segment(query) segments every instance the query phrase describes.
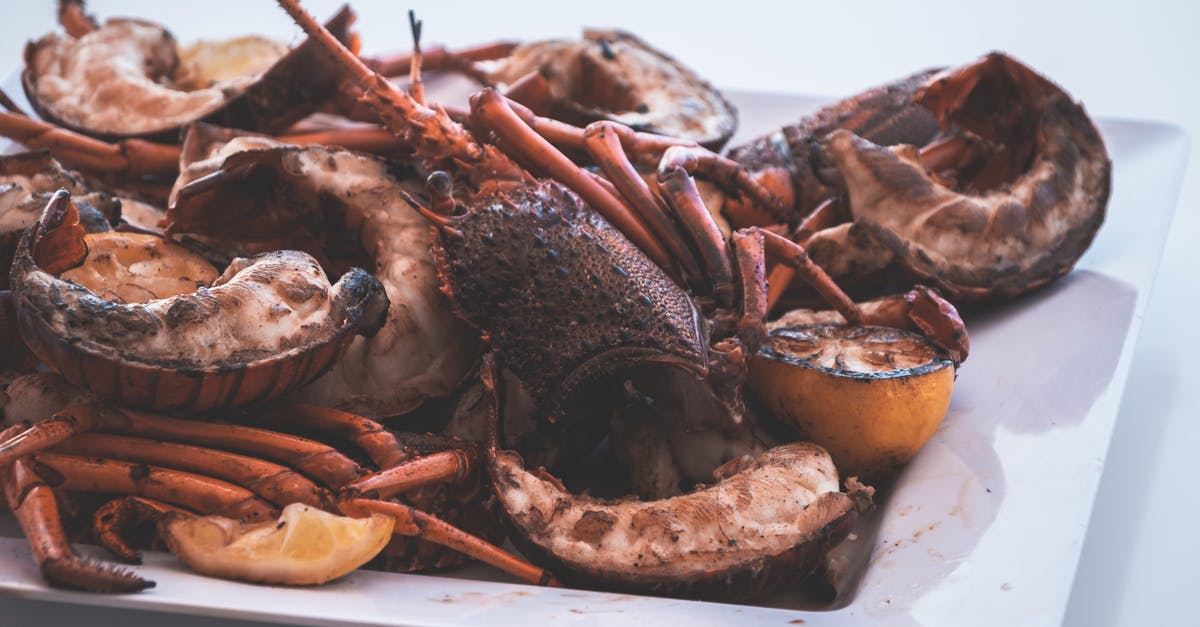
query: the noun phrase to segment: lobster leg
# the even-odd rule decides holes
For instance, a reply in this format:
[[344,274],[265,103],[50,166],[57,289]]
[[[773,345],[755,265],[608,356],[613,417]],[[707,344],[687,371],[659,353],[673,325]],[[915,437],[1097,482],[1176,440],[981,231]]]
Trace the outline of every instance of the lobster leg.
[[787,238],[758,227],[750,227],[749,231],[757,231],[763,235],[766,253],[797,272],[799,276],[807,282],[851,324],[862,324],[862,316],[857,306],[836,284],[823,269],[812,261],[803,247]]
[[453,448],[453,450],[440,450],[421,455],[426,451],[417,450],[375,421],[350,413],[328,408],[298,403],[277,402],[263,414],[273,425],[305,429],[333,435],[351,441],[364,450],[380,470],[340,487],[378,499],[385,498],[428,484],[464,480],[472,474],[474,468],[473,455],[463,447],[465,443],[451,438],[437,438],[440,448]]
[[[138,139],[127,139],[114,143],[106,142],[15,113],[0,112],[0,135],[10,138],[32,149],[46,149],[67,166],[98,174],[113,174],[134,178],[149,175],[167,176],[176,174],[179,168],[180,146],[161,144]],[[349,149],[380,154],[391,154],[404,147],[403,143],[387,130],[380,128],[349,128],[343,129],[287,134],[277,137],[280,142],[304,145],[315,144],[339,145]]]
[[0,112],[0,135],[8,137],[33,149],[48,149],[58,159],[70,167],[101,174],[117,173],[136,177],[148,174],[170,174],[178,171],[179,147],[158,144],[138,139],[129,139],[114,143],[108,143],[15,113]]
[[[807,216],[789,238],[803,245],[815,232],[831,228],[848,219],[848,209],[845,205],[845,197],[839,195],[827,199],[823,202]],[[768,282],[769,287],[768,304],[768,311],[772,309],[778,301],[788,289],[796,275],[795,270],[785,265],[779,264],[770,271]]]
[[902,305],[898,307],[885,307],[874,310],[872,315],[866,317],[868,323],[920,331],[930,340],[947,351],[951,359],[957,363],[964,362],[969,353],[969,337],[964,323],[954,306],[929,287],[918,285],[897,300],[902,300]]
[[355,414],[321,406],[285,401],[277,401],[258,412],[258,419],[275,428],[287,430],[298,429],[335,436],[353,443],[366,453],[373,463],[380,468],[387,468],[411,459],[413,455],[400,441],[395,434],[376,421]]
[[154,586],[154,582],[142,578],[127,570],[115,569],[93,561],[80,558],[74,554],[62,528],[56,499],[52,489],[36,471],[36,461],[19,459],[5,470],[4,487],[8,503],[30,544],[34,557],[46,581],[57,586],[99,592],[122,593],[136,592]]
[[736,334],[742,345],[752,352],[756,351],[763,341],[768,308],[768,286],[765,274],[765,251],[763,237],[759,232],[736,231],[731,238],[741,286],[741,313],[736,324]]
[[168,418],[122,408],[120,412],[123,419],[110,430],[150,438],[189,442],[197,445],[228,450],[261,457],[295,469],[329,486],[340,486],[363,473],[359,465],[332,447],[312,440],[262,429],[237,425],[217,424]]
[[[592,159],[598,164],[640,218],[680,264],[685,276],[698,279],[704,276],[696,259],[688,248],[659,200],[646,182],[637,172],[624,151],[620,138],[622,133],[633,133],[628,127],[607,121],[590,124],[584,133],[584,145]],[[708,257],[709,250],[701,248],[706,260],[711,265],[711,261]],[[722,245],[719,256],[724,260],[725,256]]]
[[[738,163],[718,155],[689,141],[634,131],[620,125],[614,125],[623,131],[618,133],[622,148],[634,163],[659,168],[660,176],[678,167],[691,174],[701,173],[708,176],[729,193],[735,196],[745,196],[755,205],[772,216],[771,223],[787,222],[790,218],[790,181],[785,172],[779,182],[771,178],[749,173]],[[555,120],[537,116],[526,107],[510,102],[510,107],[529,127],[552,144],[564,150],[582,151],[586,149],[587,130]]]
[[345,489],[377,499],[387,498],[428,484],[448,482],[462,482],[473,474],[475,465],[469,454],[460,448],[455,450],[436,452],[401,464],[385,468],[348,484]]
[[411,507],[398,503],[356,498],[344,501],[341,507],[344,514],[351,515],[368,515],[372,513],[381,513],[391,516],[396,520],[395,531],[397,535],[414,536],[453,549],[497,568],[529,583],[540,585],[558,585],[557,581],[550,573],[474,536],[460,530],[431,515]]
[[154,441],[136,437],[95,433],[81,434],[58,445],[54,450],[66,454],[134,462],[209,476],[244,487],[269,502],[281,507],[294,502],[300,502],[319,507],[332,502],[332,495],[309,479],[285,466],[242,455],[184,444]]
[[[756,255],[770,253],[797,272],[852,323],[857,323],[860,317],[857,307],[821,268],[811,261],[802,247],[779,235],[758,227],[738,231],[735,238],[742,250],[736,254],[742,285],[743,314],[736,326],[738,335],[754,343],[746,346],[756,346],[762,332],[755,329],[766,317],[766,301],[764,270]],[[725,294],[726,306],[732,303],[733,275],[726,249],[725,243],[711,215],[704,206],[694,181],[681,165],[667,170],[659,169],[660,187],[683,223],[690,226],[691,233],[702,251],[714,279],[714,293],[719,298]]]
[[108,501],[93,514],[93,533],[98,543],[124,562],[132,564],[140,564],[142,560],[140,552],[124,538],[131,528],[144,523],[155,523],[165,514],[194,515],[190,511],[159,501],[143,497],[125,497]]
[[[680,167],[690,174],[702,173],[711,178],[728,193],[732,194],[730,211],[765,213],[767,223],[784,223],[791,219],[792,190],[790,178],[786,171],[769,170],[751,175],[739,164],[691,142],[627,129],[619,135],[622,146],[633,162],[650,167],[658,166],[661,180],[662,174]],[[509,103],[513,110],[530,128],[556,146],[565,150],[581,151],[585,149],[586,131],[572,125],[537,116],[530,110],[515,103]],[[750,201],[749,205],[744,201],[742,195]],[[739,223],[757,221],[747,219]]]
[[954,306],[928,287],[917,286],[900,299],[894,297],[887,299],[887,305],[865,310],[849,299],[823,270],[809,259],[803,247],[787,238],[756,227],[750,227],[764,235],[767,253],[780,259],[784,264],[793,269],[826,299],[849,323],[892,327],[920,331],[931,341],[946,350],[956,363],[964,362],[969,352],[969,340],[964,323]]
[[534,70],[507,85],[503,92],[508,99],[532,110],[546,111],[553,104],[554,98],[551,84],[539,70]]
[[160,440],[179,441],[260,456],[295,469],[327,485],[340,486],[360,476],[363,472],[359,465],[332,447],[307,439],[257,428],[167,418],[127,409],[106,408],[94,403],[62,410],[49,419],[0,444],[0,467],[20,457],[46,449],[79,433],[98,431],[136,435]]
[[730,263],[726,241],[704,204],[693,179],[684,170],[677,169],[664,173],[660,172],[658,176],[659,189],[674,210],[680,222],[688,232],[704,260],[714,297],[719,308],[732,308],[735,291],[733,269]]
[[728,193],[734,196],[746,196],[756,205],[770,214],[776,223],[787,223],[794,212],[780,197],[762,184],[738,163],[702,147],[675,146],[666,150],[659,165],[660,176],[677,168],[681,168],[690,174],[702,174],[713,181]]
[[[561,150],[576,153],[586,153],[585,137],[586,129],[550,118],[536,115],[532,109],[511,99],[508,104],[515,114],[536,133]],[[645,167],[656,167],[667,149],[675,146],[697,147],[693,141],[636,131],[620,124],[616,124],[621,145],[632,162]]]
[[81,457],[51,453],[43,453],[30,458],[42,476],[53,476],[55,488],[71,491],[137,495],[167,502],[206,514],[217,514],[245,521],[268,520],[279,513],[276,508],[244,488],[204,476],[164,468],[114,460]]
[[12,427],[0,435],[0,468],[12,463],[18,459],[51,447],[77,434],[95,430],[100,407],[92,404],[63,409],[45,421],[16,432]]
[[509,148],[523,156],[526,161],[537,165],[539,169],[573,190],[617,228],[661,268],[670,269],[677,267],[663,246],[634,212],[551,144],[527,126],[513,110],[506,99],[494,90],[485,90],[471,97],[472,117],[495,133]]

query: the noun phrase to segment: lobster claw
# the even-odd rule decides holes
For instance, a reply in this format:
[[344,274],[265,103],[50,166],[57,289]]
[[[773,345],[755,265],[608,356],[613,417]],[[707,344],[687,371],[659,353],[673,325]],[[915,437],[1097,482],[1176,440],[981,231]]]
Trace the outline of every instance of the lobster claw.
[[903,299],[910,305],[907,315],[910,322],[918,327],[929,340],[946,350],[951,360],[958,364],[966,360],[969,352],[969,337],[964,323],[954,306],[927,286],[918,285],[907,293]]

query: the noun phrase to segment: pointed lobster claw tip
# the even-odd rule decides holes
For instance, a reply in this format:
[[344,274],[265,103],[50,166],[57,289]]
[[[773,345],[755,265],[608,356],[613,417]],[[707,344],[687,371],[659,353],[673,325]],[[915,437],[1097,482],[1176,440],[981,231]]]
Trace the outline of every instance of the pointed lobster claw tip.
[[486,87],[469,96],[469,104],[472,112],[483,106],[493,106],[500,102],[503,98],[495,88],[490,87]]
[[39,221],[40,227],[44,230],[49,230],[57,228],[66,222],[73,206],[71,202],[71,195],[69,191],[65,189],[60,189],[52,195],[41,215]]
[[905,295],[905,299],[911,306],[907,316],[930,340],[948,352],[950,359],[957,365],[965,361],[969,353],[969,337],[964,323],[956,308],[932,289],[919,284]]
[[444,232],[449,235],[461,238],[462,234],[455,226],[462,221],[462,217],[455,214],[457,203],[453,197],[453,184],[452,179],[448,173],[439,170],[430,174],[426,181],[426,190],[430,196],[430,207],[426,207],[405,191],[400,192],[403,199],[408,205]]
[[28,234],[33,261],[46,272],[57,274],[81,264],[89,252],[84,239],[84,230],[80,224],[80,216],[77,208],[72,201],[70,192],[63,188],[54,193],[39,217],[36,226]]
[[144,579],[127,569],[113,568],[84,559],[72,556],[67,558],[50,559],[40,565],[45,579],[55,585],[66,588],[109,593],[131,593],[155,587],[155,581]]

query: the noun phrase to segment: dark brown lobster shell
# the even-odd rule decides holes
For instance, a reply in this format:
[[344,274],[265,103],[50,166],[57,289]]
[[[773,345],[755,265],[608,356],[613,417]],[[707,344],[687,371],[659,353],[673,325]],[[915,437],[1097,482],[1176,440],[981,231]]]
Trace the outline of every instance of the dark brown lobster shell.
[[693,302],[644,254],[572,192],[554,182],[541,182],[478,198],[469,215],[455,224],[456,234],[443,234],[435,249],[445,289],[464,318],[487,333],[490,345],[503,355],[504,366],[514,372],[538,402],[539,409],[554,420],[565,416],[568,403],[581,386],[623,364],[639,361],[670,363],[692,370],[699,379],[708,368],[707,329]]

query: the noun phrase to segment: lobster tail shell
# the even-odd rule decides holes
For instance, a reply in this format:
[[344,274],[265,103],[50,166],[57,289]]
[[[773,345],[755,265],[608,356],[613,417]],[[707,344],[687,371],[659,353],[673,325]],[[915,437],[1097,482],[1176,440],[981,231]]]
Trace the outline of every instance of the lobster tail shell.
[[[311,113],[337,91],[341,78],[333,64],[315,42],[307,40],[289,51],[248,86],[235,91],[216,105],[195,112],[194,121],[202,120],[218,125],[275,134]],[[53,44],[56,38],[49,36],[27,43],[24,54],[25,68],[21,76],[23,88],[32,107],[40,117],[62,127],[90,136],[111,140],[133,137],[173,144],[179,140],[180,124],[174,123],[138,132],[125,132],[104,128],[93,128],[63,116],[52,102],[47,101],[38,91],[37,58],[41,50]],[[350,28],[355,18],[353,11],[344,5],[326,24],[326,28],[340,41],[347,44],[352,41]],[[161,29],[162,37],[174,45],[171,33],[150,23],[142,23],[148,27]]]
[[795,223],[799,221],[830,195],[830,188],[818,177],[814,167],[814,151],[818,149],[820,140],[836,129],[843,128],[880,145],[908,144],[922,145],[937,135],[940,130],[937,118],[924,107],[914,101],[916,92],[940,70],[932,69],[914,74],[892,84],[875,88],[858,95],[827,106],[797,122],[730,151],[729,157],[752,171],[777,170],[788,173],[795,200]]
[[955,187],[946,186],[929,174],[925,163],[900,146],[884,146],[838,129],[823,139],[821,153],[837,168],[836,186],[844,188],[855,223],[888,250],[910,276],[934,284],[956,302],[1014,297],[1066,274],[1088,248],[1104,219],[1111,186],[1111,163],[1101,135],[1080,104],[1058,86],[1014,58],[994,52],[976,62],[932,76],[915,94],[916,101],[934,114],[944,127],[974,134],[996,148]]
[[[134,347],[162,333],[174,334],[177,341],[185,344],[188,325],[226,316],[234,324],[245,323],[238,310],[255,285],[238,284],[239,295],[222,300],[210,290],[159,300],[174,304],[162,314],[150,306],[103,300],[84,287],[51,275],[88,255],[71,197],[65,190],[55,194],[39,222],[27,230],[18,247],[11,277],[15,312],[22,339],[40,360],[63,375],[68,381],[121,405],[159,410],[183,409],[201,411],[244,405],[273,398],[310,381],[330,367],[356,334],[375,332],[387,308],[387,299],[379,282],[367,272],[355,268],[323,293],[305,290],[303,283],[272,274],[250,280],[277,282],[296,300],[330,301],[329,321],[302,338],[282,339],[285,348],[263,356],[235,345],[233,352],[219,352],[215,363],[140,355]],[[254,269],[262,258],[263,267],[290,269],[316,263],[300,253],[284,251],[241,262],[253,272],[270,274],[272,270]],[[176,346],[182,356],[186,356],[187,346]]]

